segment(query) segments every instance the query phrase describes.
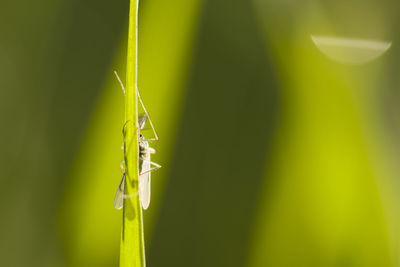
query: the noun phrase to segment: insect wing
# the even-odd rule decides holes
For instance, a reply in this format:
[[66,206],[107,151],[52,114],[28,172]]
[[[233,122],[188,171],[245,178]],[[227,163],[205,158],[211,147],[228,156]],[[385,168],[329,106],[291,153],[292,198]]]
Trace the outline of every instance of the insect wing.
[[120,209],[123,207],[124,201],[125,182],[125,174],[122,175],[121,181],[118,187],[118,189],[116,193],[114,202],[114,206],[116,209]]
[[140,115],[138,118],[138,125],[140,130],[143,130],[145,127],[148,116],[147,114],[142,114],[144,115]]
[[140,198],[142,206],[142,208],[146,210],[149,206],[151,197],[151,174],[150,167],[151,169],[150,160],[150,154],[147,154],[144,159],[142,165],[142,174],[140,175],[139,182]]

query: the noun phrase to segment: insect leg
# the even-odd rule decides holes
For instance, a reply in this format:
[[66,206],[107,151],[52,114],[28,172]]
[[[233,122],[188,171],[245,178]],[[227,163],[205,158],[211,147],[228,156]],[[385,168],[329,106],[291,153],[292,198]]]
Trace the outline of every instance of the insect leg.
[[133,197],[138,195],[139,193],[139,191],[138,191],[133,194],[125,194],[125,184],[124,186],[126,178],[126,177],[125,173],[124,173],[121,179],[121,181],[118,188],[118,193],[122,193],[123,198],[125,198],[125,199]]
[[149,164],[154,166],[153,167],[140,173],[140,175],[141,175],[157,170],[161,168],[162,166],[158,164],[144,158],[141,158],[142,161],[145,161],[151,163]]
[[146,154],[155,154],[156,152],[156,150],[150,147],[146,148],[144,148],[141,153]]
[[141,98],[138,88],[136,88],[136,92],[139,100],[142,106],[144,111],[145,111],[146,115],[149,120],[151,127],[155,136],[155,138],[147,139],[143,139],[146,141],[157,141],[159,140],[158,136],[151,119],[149,114],[146,109],[144,104]]

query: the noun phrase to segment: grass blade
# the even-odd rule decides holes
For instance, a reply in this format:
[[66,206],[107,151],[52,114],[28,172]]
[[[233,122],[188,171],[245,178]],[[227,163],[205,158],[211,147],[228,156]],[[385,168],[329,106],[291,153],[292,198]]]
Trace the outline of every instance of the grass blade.
[[[138,192],[138,150],[137,121],[137,97],[136,93],[137,87],[137,42],[138,36],[137,29],[139,0],[131,0],[130,6],[127,60],[126,86],[125,105],[125,120],[127,123],[125,129],[125,149],[126,179],[125,190],[128,195]],[[143,220],[141,204],[138,195],[124,200],[122,231],[121,236],[120,259],[120,267],[145,267],[144,237],[143,234]]]

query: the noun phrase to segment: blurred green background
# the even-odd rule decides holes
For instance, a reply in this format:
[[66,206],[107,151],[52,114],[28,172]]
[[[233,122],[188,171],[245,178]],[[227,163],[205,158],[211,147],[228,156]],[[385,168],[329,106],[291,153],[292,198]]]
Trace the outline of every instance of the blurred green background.
[[[139,88],[160,137],[153,159],[164,167],[153,175],[151,206],[144,214],[147,266],[250,266],[325,266],[329,267],[400,266],[399,182],[400,90],[399,7],[398,1],[356,0],[352,1],[210,0],[142,0],[140,4],[139,41]],[[129,1],[79,0],[0,1],[0,116],[1,120],[0,187],[0,266],[16,266],[95,267],[118,266],[121,212],[113,208],[114,195],[122,174],[120,170],[124,97],[113,75],[114,68],[124,79]],[[339,63],[323,54],[311,40],[310,35],[349,37],[391,42],[391,48],[375,60],[356,65]]]

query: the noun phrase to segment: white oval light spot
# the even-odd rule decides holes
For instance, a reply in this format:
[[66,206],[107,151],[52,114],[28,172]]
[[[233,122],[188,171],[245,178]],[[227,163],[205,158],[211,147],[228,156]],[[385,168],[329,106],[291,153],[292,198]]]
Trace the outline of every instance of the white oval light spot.
[[363,64],[373,60],[379,57],[388,50],[391,46],[391,42],[379,41],[363,39],[347,38],[320,36],[311,35],[311,38],[314,43],[321,52],[331,59],[335,61],[347,64]]

